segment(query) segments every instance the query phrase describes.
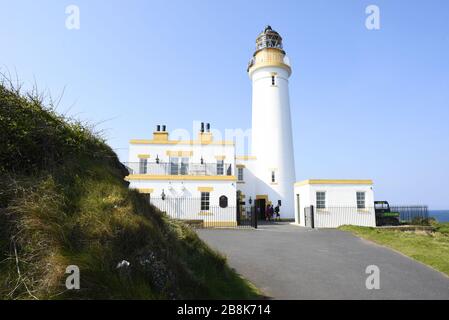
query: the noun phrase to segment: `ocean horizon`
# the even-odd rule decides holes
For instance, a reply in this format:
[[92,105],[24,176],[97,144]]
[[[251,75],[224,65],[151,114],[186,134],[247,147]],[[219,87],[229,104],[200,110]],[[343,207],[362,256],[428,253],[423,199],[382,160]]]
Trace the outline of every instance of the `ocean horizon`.
[[433,217],[434,218],[439,222],[449,222],[449,210],[429,210],[429,217]]

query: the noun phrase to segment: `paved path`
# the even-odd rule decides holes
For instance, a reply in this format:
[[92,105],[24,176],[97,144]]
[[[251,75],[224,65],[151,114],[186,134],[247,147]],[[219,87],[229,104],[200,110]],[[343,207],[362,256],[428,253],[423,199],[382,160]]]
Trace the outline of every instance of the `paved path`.
[[[386,248],[358,238],[349,233],[330,229],[312,230],[285,224],[259,226],[258,230],[198,230],[198,235],[211,246],[226,255],[231,266],[261,289],[268,296],[279,299],[449,299],[449,278],[424,265]],[[380,269],[380,290],[367,290],[365,284],[368,275],[364,272],[369,265],[377,265]]]

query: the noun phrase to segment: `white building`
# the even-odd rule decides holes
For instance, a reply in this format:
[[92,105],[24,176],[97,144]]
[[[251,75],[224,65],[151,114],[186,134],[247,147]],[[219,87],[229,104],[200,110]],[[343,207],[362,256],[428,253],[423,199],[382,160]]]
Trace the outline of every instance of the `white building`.
[[[289,80],[292,70],[283,48],[281,36],[268,25],[256,40],[256,49],[250,62],[247,71],[252,83],[252,121],[251,154],[237,155],[234,141],[216,141],[211,133],[209,124],[201,129],[196,140],[170,140],[165,126],[159,126],[150,140],[130,140],[128,167],[131,173],[127,178],[131,187],[150,196],[154,204],[176,218],[199,221],[210,226],[235,226],[241,215],[247,216],[248,209],[243,207],[254,205],[256,209],[250,212],[257,212],[262,220],[267,205],[280,206],[280,216],[284,219],[294,219],[298,225],[308,226],[307,214],[309,206],[315,206],[315,227],[336,227],[342,224],[351,224],[371,226],[375,225],[374,211],[370,209],[374,204],[372,185],[371,181],[353,180],[347,181],[337,180],[310,180],[296,184],[292,130],[289,96]],[[359,207],[354,214],[340,214],[335,210],[330,210],[332,206],[351,206],[358,208],[357,196],[362,197],[363,193],[365,207]],[[324,201],[316,196],[325,197],[325,207],[317,206]]]
[[295,178],[294,156],[289,97],[289,84],[288,80],[292,71],[283,48],[281,36],[268,25],[256,40],[256,50],[248,66],[248,74],[252,82],[252,146],[251,154],[236,158],[238,171],[243,177],[243,181],[239,180],[238,188],[246,199],[252,198],[257,207],[265,208],[267,204],[275,205],[280,204],[281,218],[294,218],[293,189]]
[[235,147],[233,141],[215,141],[208,127],[199,132],[197,140],[170,140],[165,126],[158,126],[151,139],[145,140],[130,140],[128,165],[131,174],[126,178],[130,183],[130,187],[148,195],[156,206],[177,218],[188,220],[203,220],[206,226],[236,226],[236,189],[235,162]]
[[[354,225],[374,227],[376,226],[374,206],[373,184],[371,180],[307,180],[296,183],[294,188],[295,198],[295,223],[301,226],[313,226],[319,228],[335,228],[344,225]],[[312,215],[312,209],[314,214]]]

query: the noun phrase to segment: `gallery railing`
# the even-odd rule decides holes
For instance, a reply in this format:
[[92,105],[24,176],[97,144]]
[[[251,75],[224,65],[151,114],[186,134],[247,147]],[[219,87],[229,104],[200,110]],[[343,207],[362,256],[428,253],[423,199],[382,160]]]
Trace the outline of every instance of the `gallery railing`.
[[420,224],[428,222],[429,217],[428,210],[428,206],[414,205],[411,206],[407,205],[390,205],[390,211],[399,213],[399,216],[401,223],[413,223]]
[[232,176],[233,172],[232,164],[227,163],[223,164],[211,163],[172,163],[140,162],[125,162],[124,164],[127,168],[130,174],[166,175],[182,175],[205,176]]

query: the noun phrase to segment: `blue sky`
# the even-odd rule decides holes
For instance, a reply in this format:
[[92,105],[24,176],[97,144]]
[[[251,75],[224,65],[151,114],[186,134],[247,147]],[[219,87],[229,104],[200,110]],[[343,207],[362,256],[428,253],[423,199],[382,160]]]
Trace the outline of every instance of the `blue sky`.
[[[246,65],[253,52],[255,37],[268,23],[283,36],[285,49],[293,65],[290,87],[297,181],[309,178],[370,178],[375,180],[375,198],[399,204],[428,204],[434,209],[449,209],[449,41],[449,1],[354,0],[302,1],[214,1],[210,0],[148,1],[102,1],[0,0],[0,69],[17,73],[28,87],[36,80],[40,88],[57,96],[66,88],[59,111],[87,120],[104,130],[107,140],[124,161],[127,157],[127,143],[130,138],[149,138],[156,124],[165,123],[169,129],[182,128],[191,129],[193,119],[211,122],[213,127],[223,130],[227,128],[249,128],[251,119],[251,84],[246,73]],[[365,8],[372,3],[380,7],[382,29],[374,31],[365,29]],[[65,29],[66,5],[79,5],[81,30]]]

